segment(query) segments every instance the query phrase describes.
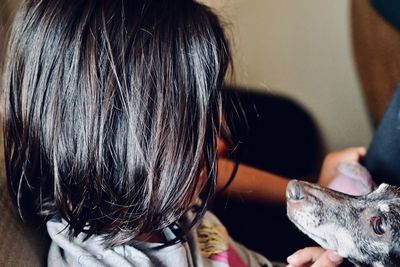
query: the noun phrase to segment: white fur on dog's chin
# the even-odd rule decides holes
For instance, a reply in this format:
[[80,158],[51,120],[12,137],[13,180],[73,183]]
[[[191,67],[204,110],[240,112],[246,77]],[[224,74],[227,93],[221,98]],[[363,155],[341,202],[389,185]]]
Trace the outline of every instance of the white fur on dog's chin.
[[[303,232],[315,241],[321,246],[326,249],[334,251],[341,256],[345,258],[351,257],[356,258],[362,260],[367,260],[367,256],[362,254],[359,250],[354,242],[352,237],[350,233],[351,229],[346,229],[339,227],[335,224],[329,223],[317,226],[315,223],[317,219],[306,213],[295,211],[290,214],[292,219],[302,232]],[[380,243],[374,242],[370,244],[373,248],[384,252],[389,253],[389,246],[384,246]],[[385,267],[379,262],[374,262],[373,265],[375,267]],[[338,240],[340,240],[340,247],[339,244]]]
[[[292,211],[290,216],[292,220],[299,228],[302,231],[311,238],[324,248],[334,251],[343,257],[349,257],[351,251],[353,256],[355,256],[353,252],[358,251],[356,247],[350,234],[347,229],[340,228],[333,224],[326,224],[317,226],[315,223],[317,218],[312,218],[309,214],[297,211]],[[365,256],[361,254],[357,255],[359,259],[365,258]],[[338,246],[338,240],[340,240],[340,246]]]
[[[326,248],[337,252],[340,256],[344,257],[355,256],[353,252],[358,251],[351,235],[347,229],[340,228],[333,224],[325,224],[320,226],[314,230],[314,234],[316,234],[322,237],[327,240],[328,246],[324,248]],[[357,257],[361,258],[364,256],[360,253]],[[353,251],[352,255],[348,254]],[[339,241],[340,239],[340,246],[338,245]]]

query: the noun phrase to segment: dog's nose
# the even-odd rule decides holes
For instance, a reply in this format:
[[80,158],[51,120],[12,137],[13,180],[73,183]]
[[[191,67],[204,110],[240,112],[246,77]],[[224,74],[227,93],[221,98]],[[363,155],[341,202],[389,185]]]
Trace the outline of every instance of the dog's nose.
[[304,199],[305,196],[304,191],[300,183],[296,180],[293,180],[289,182],[287,186],[286,193],[287,200],[300,200]]

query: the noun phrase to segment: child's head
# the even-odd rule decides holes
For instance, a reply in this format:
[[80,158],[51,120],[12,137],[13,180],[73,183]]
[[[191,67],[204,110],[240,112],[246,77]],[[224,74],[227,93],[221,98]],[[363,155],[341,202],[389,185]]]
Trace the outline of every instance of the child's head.
[[9,189],[22,217],[31,218],[36,214],[52,216],[59,214],[69,222],[73,233],[104,234],[109,245],[123,244],[139,234],[164,228],[181,217],[194,198],[199,182],[200,171],[205,168],[207,175],[203,193],[206,199],[213,194],[215,180],[216,136],[220,128],[221,108],[220,91],[230,58],[227,41],[217,17],[206,7],[191,0],[26,0],[18,13],[12,29],[4,78],[5,94],[5,138],[6,166]]

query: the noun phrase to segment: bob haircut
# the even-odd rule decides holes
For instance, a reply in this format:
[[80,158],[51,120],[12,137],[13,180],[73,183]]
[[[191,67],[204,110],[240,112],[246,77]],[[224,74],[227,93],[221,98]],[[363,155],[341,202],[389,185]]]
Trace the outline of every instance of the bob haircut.
[[[5,115],[4,122],[6,169],[9,191],[21,217],[28,222],[60,216],[68,222],[71,236],[76,236],[80,233],[102,235],[106,245],[111,247],[133,241],[140,234],[161,230],[179,220],[191,206],[201,185],[201,197],[206,205],[215,192],[216,174],[216,139],[222,128],[221,88],[231,59],[228,43],[218,18],[208,7],[191,0],[25,0],[17,14],[11,31],[4,80]],[[205,208],[204,204],[196,217],[201,217]],[[199,181],[203,170],[205,179]]]

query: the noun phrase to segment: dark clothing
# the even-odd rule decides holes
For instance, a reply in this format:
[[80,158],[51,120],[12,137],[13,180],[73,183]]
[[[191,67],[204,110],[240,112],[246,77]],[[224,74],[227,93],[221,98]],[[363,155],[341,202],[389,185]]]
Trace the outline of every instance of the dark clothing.
[[380,15],[386,20],[394,26],[398,28],[400,28],[400,1],[396,0],[371,0],[371,4]]
[[395,185],[400,185],[400,82],[395,90],[390,102],[378,127],[371,143],[364,161],[364,166],[368,169],[376,183],[379,184],[383,182]]

